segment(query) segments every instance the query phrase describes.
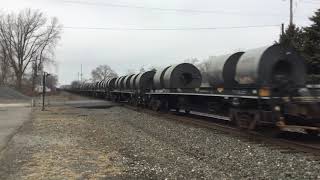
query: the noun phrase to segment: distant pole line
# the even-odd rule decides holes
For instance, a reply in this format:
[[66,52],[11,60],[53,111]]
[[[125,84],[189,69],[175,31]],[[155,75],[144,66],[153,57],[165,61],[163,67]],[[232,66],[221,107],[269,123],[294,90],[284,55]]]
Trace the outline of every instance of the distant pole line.
[[293,24],[293,0],[290,0],[290,22],[289,23],[291,27]]
[[308,1],[305,0],[300,2],[310,4],[320,5],[320,1],[314,1],[316,0],[312,1],[310,0]]
[[214,10],[201,10],[189,9],[169,8],[165,8],[151,7],[135,5],[121,4],[104,3],[100,2],[79,1],[72,0],[63,0],[60,2],[71,4],[77,4],[95,6],[100,6],[113,7],[122,8],[141,9],[149,10],[160,11],[174,12],[189,13],[196,13],[215,14],[227,14],[238,15],[253,16],[251,15],[260,16],[279,16],[282,14],[272,14],[268,13],[262,14],[258,12],[253,12],[247,13],[230,11]]
[[65,26],[61,28],[65,29],[71,29],[96,30],[100,30],[119,31],[191,31],[206,30],[210,30],[237,29],[257,28],[264,28],[275,27],[279,27],[280,24],[274,24],[270,25],[261,25],[241,26],[235,26],[215,27],[184,27],[178,28],[180,27],[174,28],[126,28],[106,27],[85,27]]
[[80,76],[80,82],[84,81],[83,80],[83,76],[82,67],[82,63],[81,66],[80,73],[81,71]]

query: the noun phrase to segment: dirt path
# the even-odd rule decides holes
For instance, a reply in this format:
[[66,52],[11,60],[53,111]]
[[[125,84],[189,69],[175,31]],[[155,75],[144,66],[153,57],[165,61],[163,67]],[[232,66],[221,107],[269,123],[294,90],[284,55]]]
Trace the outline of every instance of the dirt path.
[[7,143],[18,130],[22,125],[22,124],[31,119],[30,118],[31,112],[31,108],[29,107],[22,107],[27,105],[23,104],[0,104],[0,152],[6,147]]

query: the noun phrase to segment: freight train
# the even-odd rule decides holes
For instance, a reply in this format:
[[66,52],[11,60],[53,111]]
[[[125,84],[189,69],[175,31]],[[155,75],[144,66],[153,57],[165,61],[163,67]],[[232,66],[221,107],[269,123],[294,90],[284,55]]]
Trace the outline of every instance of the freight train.
[[150,108],[156,111],[167,111],[171,110],[182,111],[186,113],[197,112],[213,114],[217,117],[228,121],[242,129],[252,130],[258,128],[275,127],[283,131],[303,131],[309,134],[318,135],[320,131],[320,86],[315,84],[311,85],[306,84],[306,74],[305,61],[295,50],[278,45],[273,45],[241,52],[237,52],[233,54],[217,57],[213,60],[206,63],[201,70],[194,65],[189,63],[183,63],[175,65],[171,65],[159,70],[146,72],[111,78],[100,82],[92,83],[86,83],[75,86],[69,87],[68,90],[79,94],[104,98],[117,102],[126,102],[136,106]]

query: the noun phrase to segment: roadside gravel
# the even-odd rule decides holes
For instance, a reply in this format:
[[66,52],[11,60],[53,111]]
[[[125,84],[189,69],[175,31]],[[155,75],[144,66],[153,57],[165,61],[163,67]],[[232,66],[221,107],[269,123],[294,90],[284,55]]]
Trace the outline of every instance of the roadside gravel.
[[301,153],[291,154],[285,153],[281,150],[260,144],[250,142],[244,138],[240,138],[213,130],[188,125],[128,109],[111,105],[104,109],[78,108],[64,106],[58,107],[50,107],[45,113],[38,110],[33,111],[33,119],[25,124],[9,144],[7,148],[1,155],[0,179],[320,179],[320,163]]

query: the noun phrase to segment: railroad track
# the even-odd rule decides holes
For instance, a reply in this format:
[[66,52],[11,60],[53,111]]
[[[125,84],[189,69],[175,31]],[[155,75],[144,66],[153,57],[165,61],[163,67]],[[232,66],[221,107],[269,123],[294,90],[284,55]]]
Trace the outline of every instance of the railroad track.
[[273,148],[278,149],[283,153],[307,153],[313,159],[320,160],[320,137],[314,137],[299,133],[286,133],[279,137],[275,137],[272,131],[263,132],[257,131],[244,131],[232,126],[229,121],[221,121],[221,119],[227,120],[227,118],[219,116],[212,115],[206,116],[202,113],[191,114],[179,113],[170,111],[169,113],[161,112],[157,112],[147,109],[130,106],[126,104],[120,104],[127,108],[136,111],[150,114],[151,115],[164,117],[169,120],[172,120],[191,125],[220,131],[224,133],[234,135],[256,143],[262,144],[262,143]]

